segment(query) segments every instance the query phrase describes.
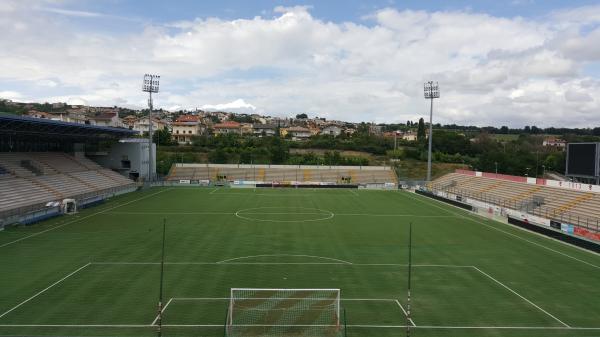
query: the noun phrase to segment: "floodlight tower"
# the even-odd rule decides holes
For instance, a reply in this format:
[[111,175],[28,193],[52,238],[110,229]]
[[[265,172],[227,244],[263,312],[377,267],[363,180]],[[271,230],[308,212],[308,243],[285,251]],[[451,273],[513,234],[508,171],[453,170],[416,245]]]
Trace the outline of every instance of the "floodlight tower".
[[152,181],[153,180],[152,149],[152,145],[153,141],[152,138],[153,134],[152,115],[153,104],[152,97],[152,93],[158,93],[159,89],[159,84],[160,76],[156,75],[149,74],[145,74],[143,82],[142,90],[149,93],[148,105],[149,109],[149,116],[148,114],[149,121],[148,144],[149,142],[148,165],[148,174],[147,181]]
[[429,122],[430,126],[429,130],[428,157],[427,177],[427,181],[431,181],[431,176],[432,154],[432,130],[433,126],[432,122],[432,118],[433,100],[440,97],[438,82],[429,81],[424,83],[424,95],[425,99],[430,99],[430,118]]

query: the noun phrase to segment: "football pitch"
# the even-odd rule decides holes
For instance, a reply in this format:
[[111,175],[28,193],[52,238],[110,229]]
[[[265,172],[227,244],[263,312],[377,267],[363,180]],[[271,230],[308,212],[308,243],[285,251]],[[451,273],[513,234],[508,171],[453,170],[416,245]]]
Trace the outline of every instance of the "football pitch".
[[[155,336],[163,227],[166,220],[163,336],[223,336],[231,288],[339,288],[347,326],[347,336],[405,336],[408,323],[412,336],[600,336],[600,256],[530,233],[409,192],[337,189],[251,189],[167,187],[146,190],[116,197],[98,206],[31,226],[11,228],[0,233],[0,336]],[[412,222],[412,321],[407,323],[408,227]]]

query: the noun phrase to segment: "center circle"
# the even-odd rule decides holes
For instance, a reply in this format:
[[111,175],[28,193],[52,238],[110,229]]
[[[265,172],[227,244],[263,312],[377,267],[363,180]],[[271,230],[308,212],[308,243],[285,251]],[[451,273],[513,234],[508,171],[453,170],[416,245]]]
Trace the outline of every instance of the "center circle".
[[257,207],[255,208],[251,208],[239,210],[234,215],[239,218],[252,221],[275,222],[311,222],[331,219],[335,214],[329,211],[316,208],[296,207]]

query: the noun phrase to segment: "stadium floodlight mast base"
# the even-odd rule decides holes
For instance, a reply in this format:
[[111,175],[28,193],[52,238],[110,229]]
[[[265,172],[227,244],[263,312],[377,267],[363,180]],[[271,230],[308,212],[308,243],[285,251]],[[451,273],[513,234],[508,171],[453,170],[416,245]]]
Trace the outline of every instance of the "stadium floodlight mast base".
[[425,99],[430,99],[430,115],[429,126],[428,160],[427,177],[427,181],[431,181],[431,176],[432,154],[432,130],[433,126],[432,121],[432,114],[433,100],[440,97],[438,82],[429,81],[424,83],[424,95]]
[[149,141],[148,166],[148,172],[147,181],[153,181],[152,158],[152,138],[153,134],[152,115],[153,104],[152,97],[152,93],[159,93],[159,85],[160,77],[159,75],[145,74],[142,87],[143,92],[149,92],[149,97],[148,102],[149,112],[148,116],[149,120],[148,143]]

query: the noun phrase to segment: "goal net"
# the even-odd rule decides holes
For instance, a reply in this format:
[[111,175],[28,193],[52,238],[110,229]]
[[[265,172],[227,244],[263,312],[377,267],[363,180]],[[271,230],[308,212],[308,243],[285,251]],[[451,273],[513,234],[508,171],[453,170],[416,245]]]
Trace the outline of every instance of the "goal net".
[[343,336],[343,330],[340,325],[340,289],[268,289],[246,288],[232,288],[230,296],[226,327],[226,337],[295,336],[310,337],[314,336],[335,337]]

